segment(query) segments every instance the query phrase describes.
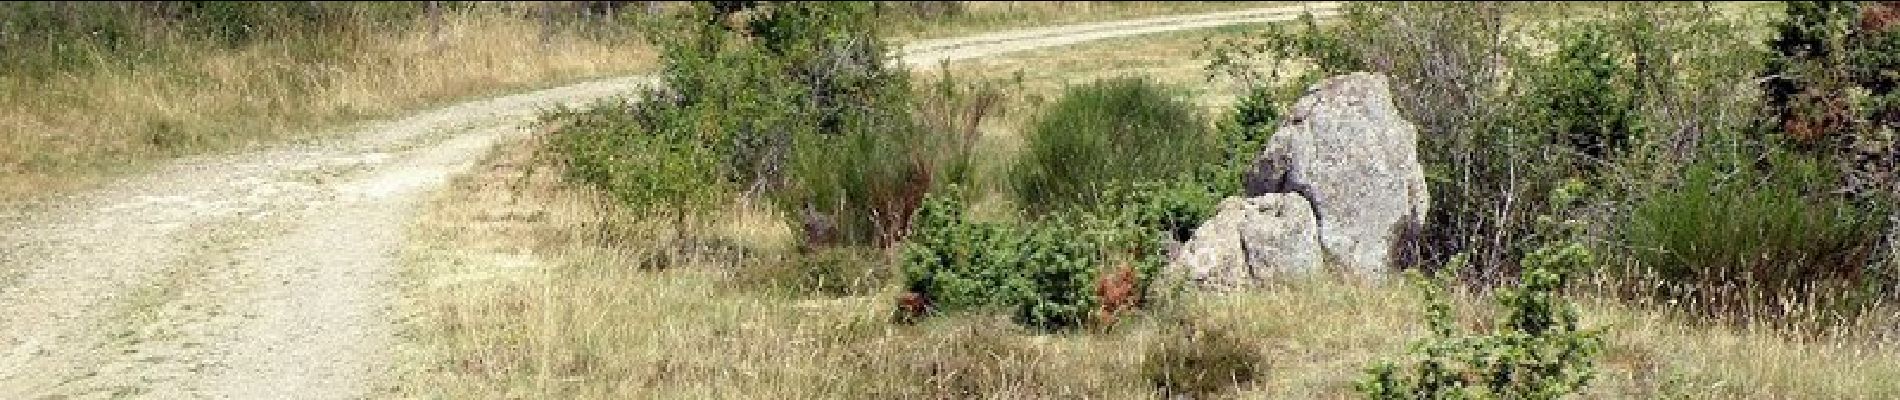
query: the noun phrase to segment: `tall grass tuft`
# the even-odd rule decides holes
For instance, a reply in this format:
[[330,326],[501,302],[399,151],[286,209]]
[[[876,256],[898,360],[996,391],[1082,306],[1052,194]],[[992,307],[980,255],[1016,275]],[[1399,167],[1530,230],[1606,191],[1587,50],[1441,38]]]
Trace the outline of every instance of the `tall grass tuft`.
[[1824,310],[1850,312],[1862,304],[1855,304],[1862,282],[1886,222],[1886,211],[1878,207],[1861,207],[1839,198],[1816,194],[1810,189],[1832,182],[1819,164],[1800,156],[1774,156],[1767,171],[1757,171],[1755,167],[1725,168],[1707,160],[1687,167],[1680,185],[1663,190],[1633,206],[1623,238],[1638,268],[1669,286],[1664,293],[1679,298],[1691,299],[1714,310],[1755,311],[1753,316],[1781,317],[1809,303]]
[[1091,206],[1103,201],[1103,191],[1115,185],[1174,178],[1220,159],[1224,154],[1197,108],[1175,90],[1145,78],[1116,78],[1097,81],[1068,89],[1032,126],[1025,139],[1024,151],[1015,168],[1013,185],[1019,201],[1035,211],[1046,212],[1073,206]]

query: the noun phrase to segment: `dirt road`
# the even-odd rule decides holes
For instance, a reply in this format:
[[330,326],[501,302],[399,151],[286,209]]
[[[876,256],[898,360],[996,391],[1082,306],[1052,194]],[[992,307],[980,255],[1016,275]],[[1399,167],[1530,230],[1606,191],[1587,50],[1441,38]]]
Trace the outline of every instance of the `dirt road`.
[[[403,227],[425,196],[453,174],[463,170],[501,138],[525,134],[537,111],[555,104],[575,104],[619,94],[653,82],[648,76],[602,80],[455,105],[395,120],[356,127],[334,139],[245,154],[188,159],[32,210],[0,210],[0,399],[65,398],[379,398],[397,336],[395,254],[404,241]],[[1241,23],[1286,20],[1299,15],[1299,6],[1023,30],[911,44],[902,59],[914,66],[1101,39]],[[1308,4],[1322,14],[1337,4]]]

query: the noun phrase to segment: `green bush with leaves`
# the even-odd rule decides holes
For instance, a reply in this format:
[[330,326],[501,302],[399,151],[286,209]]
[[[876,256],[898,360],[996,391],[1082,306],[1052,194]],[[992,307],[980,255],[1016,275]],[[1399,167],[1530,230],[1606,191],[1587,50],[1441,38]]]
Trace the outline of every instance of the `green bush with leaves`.
[[[1601,330],[1579,329],[1577,309],[1560,294],[1573,275],[1591,267],[1593,257],[1581,244],[1569,243],[1538,248],[1523,260],[1524,269],[1518,285],[1500,290],[1494,298],[1504,312],[1497,322],[1498,331],[1480,334],[1461,333],[1442,292],[1446,282],[1417,279],[1427,298],[1426,320],[1433,336],[1413,343],[1403,365],[1387,359],[1367,369],[1367,376],[1355,386],[1370,399],[1553,399],[1582,390],[1594,376],[1595,357],[1603,351]],[[1458,270],[1454,264],[1444,270]]]
[[1093,321],[1103,299],[1098,298],[1097,281],[1114,266],[1127,264],[1136,273],[1135,293],[1143,293],[1162,265],[1158,248],[1141,231],[1083,214],[1063,214],[1038,221],[1017,224],[973,221],[955,191],[950,194],[932,194],[918,210],[909,240],[904,244],[902,263],[906,290],[926,297],[936,313],[989,308],[1010,309],[1022,324],[1045,329],[1074,328]]
[[1101,191],[1115,185],[1172,178],[1218,159],[1224,154],[1194,105],[1172,89],[1145,78],[1115,78],[1069,88],[1031,127],[1026,137],[1024,150],[1012,174],[1015,191],[1020,201],[1040,214],[1074,206],[1092,206],[1102,201]]

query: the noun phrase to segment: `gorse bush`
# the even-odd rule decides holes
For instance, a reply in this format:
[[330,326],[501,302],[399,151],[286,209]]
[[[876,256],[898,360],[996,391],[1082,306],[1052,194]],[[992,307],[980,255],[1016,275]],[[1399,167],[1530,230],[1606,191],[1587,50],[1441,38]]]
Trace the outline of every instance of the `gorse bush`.
[[1635,264],[1667,286],[1659,295],[1677,299],[1689,299],[1704,307],[1738,310],[1760,309],[1756,316],[1780,316],[1814,300],[1820,310],[1851,313],[1863,304],[1847,304],[1865,288],[1857,284],[1869,268],[1889,212],[1881,207],[1858,207],[1842,198],[1811,194],[1832,183],[1830,170],[1803,156],[1782,154],[1769,159],[1768,171],[1759,172],[1754,165],[1725,166],[1705,161],[1689,166],[1678,186],[1664,188],[1632,208],[1622,244],[1632,251]]
[[902,265],[906,290],[926,298],[933,312],[950,312],[990,308],[1010,309],[1021,324],[1046,329],[1065,329],[1103,321],[1128,299],[1103,299],[1104,276],[1127,272],[1134,282],[1125,282],[1136,298],[1147,291],[1149,283],[1161,267],[1161,257],[1151,238],[1116,224],[1081,215],[1061,215],[1034,222],[1017,224],[973,221],[961,201],[954,194],[930,196],[918,210],[909,240],[904,244]]
[[1574,243],[1541,247],[1523,259],[1524,271],[1517,286],[1500,290],[1494,299],[1504,311],[1497,322],[1498,331],[1480,334],[1461,333],[1456,324],[1450,305],[1445,301],[1441,282],[1419,279],[1427,300],[1426,320],[1433,336],[1413,343],[1404,365],[1384,360],[1367,369],[1367,376],[1355,386],[1370,399],[1553,399],[1579,391],[1593,378],[1595,358],[1603,350],[1601,331],[1579,329],[1576,308],[1560,295],[1572,275],[1590,268],[1593,256],[1582,246]]
[[665,67],[661,78],[671,93],[653,99],[675,104],[706,120],[701,128],[711,133],[727,159],[728,174],[753,190],[772,190],[782,186],[796,139],[816,135],[843,136],[873,130],[905,127],[907,78],[901,70],[887,69],[883,45],[877,38],[867,6],[851,3],[784,2],[761,6],[742,30],[733,30],[713,6],[701,4],[688,13],[655,25]]
[[1195,106],[1170,89],[1145,78],[1117,78],[1098,81],[1069,89],[1041,115],[1027,133],[1023,152],[1012,174],[1017,199],[1039,213],[1075,206],[1091,206],[1101,201],[1101,192],[1111,186],[1151,180],[1170,179],[1218,159],[1222,153]]

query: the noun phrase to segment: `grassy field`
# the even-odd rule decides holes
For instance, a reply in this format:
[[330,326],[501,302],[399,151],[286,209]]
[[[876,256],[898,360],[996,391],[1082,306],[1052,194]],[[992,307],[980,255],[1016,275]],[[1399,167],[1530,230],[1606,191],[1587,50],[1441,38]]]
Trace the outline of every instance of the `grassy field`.
[[[774,290],[747,278],[783,261],[791,244],[791,231],[772,215],[738,204],[694,227],[727,251],[691,251],[672,245],[668,225],[620,212],[588,190],[563,184],[551,169],[537,168],[526,143],[503,149],[437,197],[411,232],[417,240],[405,253],[410,337],[402,395],[418,397],[682,398],[982,397],[986,398],[1153,397],[1158,394],[1142,365],[1189,331],[1219,331],[1239,339],[1242,350],[1257,353],[1265,366],[1223,397],[1353,398],[1352,383],[1369,362],[1402,351],[1407,342],[1424,334],[1419,293],[1402,285],[1372,286],[1320,278],[1243,293],[1185,293],[1105,333],[1039,334],[989,314],[953,316],[912,326],[890,323],[894,287],[872,296],[810,298]],[[1891,398],[1900,394],[1899,340],[1888,316],[1834,332],[1799,332],[1731,327],[1584,296],[1584,327],[1609,327],[1606,353],[1586,398]],[[1456,293],[1453,300],[1466,326],[1488,325],[1490,305],[1474,293]]]
[[[544,47],[539,22],[498,11],[446,12],[439,34],[421,22],[397,29],[324,39],[333,42],[315,43],[309,38],[269,39],[228,50],[186,39],[159,44],[169,60],[129,64],[106,60],[101,66],[65,71],[44,79],[0,78],[0,203],[83,187],[116,174],[138,170],[156,160],[235,149],[292,138],[311,137],[348,122],[387,117],[451,101],[590,78],[644,72],[655,63],[655,54],[642,40],[629,34],[603,35],[571,29],[549,36]],[[95,54],[108,60],[117,54]]]
[[[536,158],[534,138],[502,149],[438,196],[412,229],[415,240],[407,251],[408,371],[398,392],[412,397],[675,398],[965,398],[1161,397],[1154,383],[1166,354],[1188,353],[1258,357],[1258,367],[1236,378],[1211,377],[1217,398],[1348,398],[1368,363],[1403,351],[1407,343],[1425,334],[1422,295],[1403,285],[1368,285],[1322,277],[1237,293],[1186,292],[1167,297],[1108,332],[1035,333],[994,314],[955,315],[914,325],[893,324],[890,317],[899,288],[887,283],[876,295],[816,297],[778,289],[757,277],[775,275],[793,256],[794,232],[783,217],[742,202],[689,223],[690,243],[677,242],[668,220],[627,213],[590,189],[562,181],[558,168]],[[1584,327],[1608,327],[1606,351],[1584,398],[1893,398],[1900,393],[1900,333],[1892,328],[1900,316],[1887,314],[1822,332],[1737,327],[1580,292]],[[1029,109],[1064,85],[1104,76],[1143,74],[1197,87],[1196,98],[1211,108],[1231,98],[1234,88],[1201,82],[1201,61],[1191,55],[1205,37],[1236,34],[1234,29],[1190,32],[1027,53],[951,66],[958,76],[1017,80],[1006,109]],[[1030,113],[1010,113],[985,125],[980,153],[1005,161]],[[1481,294],[1456,292],[1451,299],[1465,327],[1487,327],[1495,309]],[[1013,207],[1000,201],[990,205],[1001,214]],[[1225,337],[1225,341],[1194,341],[1189,337]]]

